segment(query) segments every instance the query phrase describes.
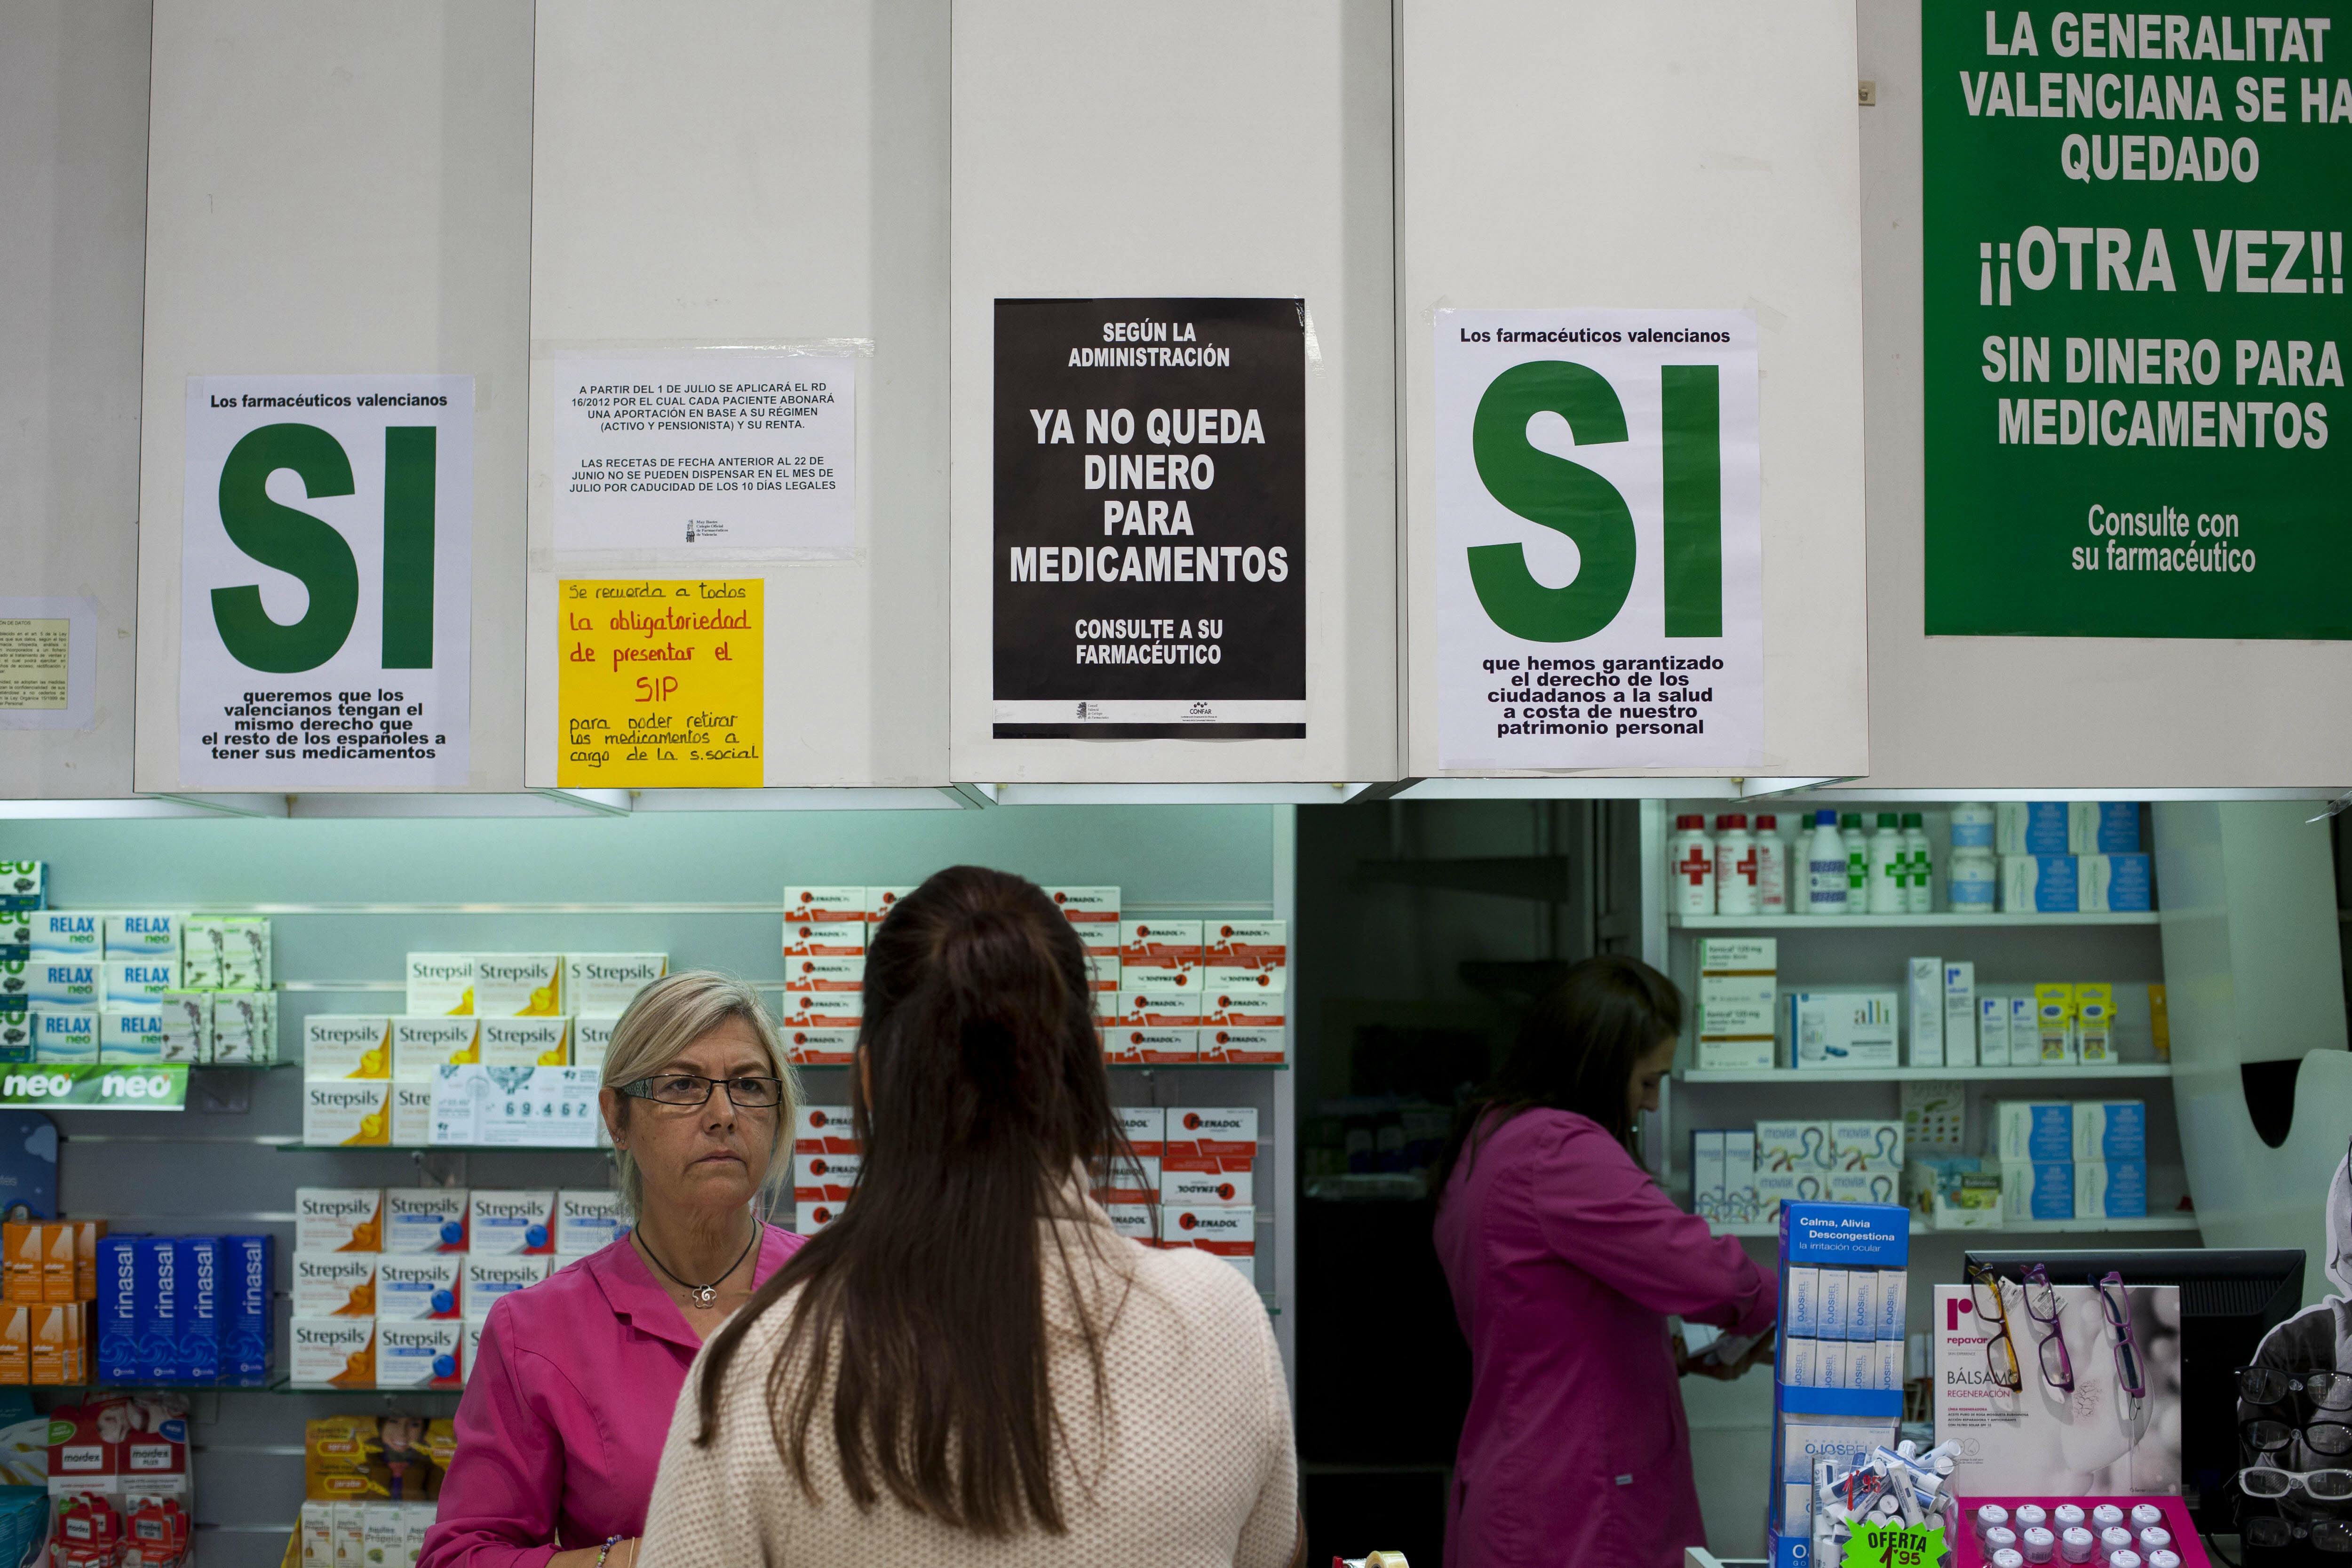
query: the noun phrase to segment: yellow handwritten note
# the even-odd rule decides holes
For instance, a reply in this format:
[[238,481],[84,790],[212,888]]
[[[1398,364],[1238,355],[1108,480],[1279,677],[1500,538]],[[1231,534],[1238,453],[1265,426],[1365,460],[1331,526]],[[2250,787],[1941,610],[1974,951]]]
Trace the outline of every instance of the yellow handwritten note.
[[564,580],[560,583],[559,787],[760,787],[763,783],[763,580]]

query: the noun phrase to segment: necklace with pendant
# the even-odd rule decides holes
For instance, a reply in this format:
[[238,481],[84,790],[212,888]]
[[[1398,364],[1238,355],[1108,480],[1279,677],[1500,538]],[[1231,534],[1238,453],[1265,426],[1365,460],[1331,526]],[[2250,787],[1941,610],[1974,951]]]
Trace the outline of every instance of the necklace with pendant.
[[738,1257],[719,1278],[706,1284],[694,1284],[685,1280],[662,1262],[645,1240],[641,1229],[637,1236],[638,1244],[647,1258],[665,1276],[688,1292],[698,1305],[707,1309],[712,1305],[720,1287],[740,1266],[759,1240],[761,1228],[755,1221],[750,1238]]

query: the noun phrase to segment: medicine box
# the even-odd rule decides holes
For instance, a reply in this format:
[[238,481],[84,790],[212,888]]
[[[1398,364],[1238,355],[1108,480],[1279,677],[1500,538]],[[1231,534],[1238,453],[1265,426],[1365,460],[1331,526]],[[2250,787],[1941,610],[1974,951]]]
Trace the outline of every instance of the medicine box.
[[299,1186],[295,1194],[296,1251],[374,1253],[383,1250],[383,1190],[376,1188],[354,1189]]
[[566,1189],[558,1192],[556,1216],[556,1250],[558,1257],[578,1257],[595,1252],[619,1239],[632,1227],[620,1193],[605,1189]]
[[2005,855],[2000,858],[2000,908],[2005,912],[2041,913],[2074,913],[2080,910],[2076,861],[2070,854]]
[[95,1009],[100,1005],[102,987],[102,965],[97,958],[85,959],[42,953],[37,950],[26,970],[26,996],[33,1006],[75,1007]]
[[859,1153],[811,1153],[792,1155],[793,1189],[796,1201],[846,1203],[855,1186],[863,1160]]
[[275,1238],[266,1234],[221,1237],[224,1279],[222,1289],[222,1375],[225,1382],[243,1386],[267,1383],[275,1366],[276,1325],[273,1306]]
[[2007,1067],[2011,1062],[2010,998],[1980,995],[1978,1000],[1979,1066]]
[[1818,1386],[1818,1341],[1809,1338],[1784,1338],[1780,1376],[1782,1382],[1790,1386],[1805,1387]]
[[371,1318],[375,1315],[377,1294],[377,1269],[382,1255],[372,1253],[316,1253],[296,1250],[291,1262],[292,1314],[299,1318],[355,1317]]
[[1979,1041],[1977,1032],[1976,979],[1974,961],[1948,961],[1943,964],[1944,1065],[1949,1067],[1971,1067],[1979,1065]]
[[1130,989],[1144,989],[1150,981],[1132,977],[1138,973],[1192,973],[1204,967],[1202,921],[1157,920],[1124,920],[1119,922],[1118,959],[1124,981]]
[[2143,852],[2108,854],[2083,858],[2082,906],[2085,910],[2121,912],[2149,912],[2154,907],[2152,857]]
[[1881,1170],[1859,1171],[1836,1171],[1829,1174],[1822,1195],[1833,1202],[1865,1204],[1892,1204],[1900,1200],[1900,1172]]
[[668,954],[661,952],[565,954],[563,962],[562,1009],[576,1015],[618,1017],[641,989],[668,973]]
[[1820,1269],[1814,1266],[1790,1266],[1786,1271],[1786,1286],[1783,1301],[1783,1329],[1787,1335],[1810,1340],[1818,1335],[1821,1321],[1819,1313]]
[[1118,887],[1048,887],[1043,890],[1076,929],[1083,947],[1088,952],[1117,957],[1119,943],[1120,890]]
[[1847,1333],[1847,1270],[1832,1267],[1820,1267],[1819,1271],[1814,1336],[1821,1341],[1844,1341]]
[[562,1016],[545,1017],[484,1016],[480,1021],[480,1061],[485,1068],[499,1068],[570,1065],[570,1018]]
[[183,963],[197,963],[215,977],[205,983],[229,989],[266,990],[272,984],[271,924],[266,917],[233,916],[191,916],[184,924]]
[[277,1060],[275,993],[258,990],[220,991],[213,995],[211,1059],[217,1063],[265,1064]]
[[1201,1061],[1234,1064],[1272,1064],[1283,1062],[1286,1057],[1286,1034],[1285,1029],[1222,1026],[1202,1029],[1198,1037]]
[[1995,850],[2000,855],[2058,855],[2071,853],[2072,839],[2069,802],[2007,802],[1996,804]]
[[35,1006],[27,1013],[35,1063],[67,1065],[91,1065],[99,1062],[99,1013],[85,1009]]
[[1130,990],[1120,994],[1116,1019],[1106,1019],[1106,1026],[1122,1026],[1131,1028],[1196,1029],[1203,1024],[1202,994],[1194,990],[1162,987],[1147,990]]
[[1725,1131],[1725,1180],[1723,1215],[1727,1223],[1748,1224],[1756,1222],[1759,1215],[1759,1202],[1756,1185],[1756,1148],[1753,1129],[1733,1129]]
[[831,1202],[795,1203],[794,1232],[803,1237],[812,1236],[830,1225],[841,1211],[841,1205]]
[[447,1065],[469,1065],[480,1062],[479,1041],[480,1021],[471,1016],[411,1015],[389,1019],[394,1079],[405,1081],[430,1081],[439,1068]]
[[1213,985],[1203,989],[1201,1023],[1205,1026],[1241,1027],[1250,1029],[1274,1029],[1286,1026],[1286,998],[1282,989],[1273,988],[1274,974],[1254,974],[1248,986]]
[[35,954],[80,958],[95,963],[103,954],[103,918],[98,914],[74,911],[44,910],[30,913],[26,919],[30,927],[29,946]]
[[788,1060],[794,1065],[821,1066],[846,1066],[854,1063],[857,1032],[855,1028],[812,1028],[788,1027],[783,1031]]
[[614,1018],[581,1016],[573,1018],[570,1064],[575,1068],[592,1069],[601,1074],[609,1052],[610,1044],[618,1020]]
[[2144,1160],[2078,1162],[2074,1166],[2074,1218],[2146,1218],[2148,1211],[2148,1167]]
[[1908,1065],[1918,1067],[1939,1067],[1945,1065],[1943,1037],[1945,1013],[1942,959],[1935,957],[1913,957],[1907,964],[1907,1001],[1909,1024]]
[[28,1011],[11,1010],[0,1003],[0,1063],[28,1063],[34,1058],[34,1042],[31,1017]]
[[2003,1163],[2026,1162],[2071,1162],[2075,1156],[2076,1136],[2073,1104],[2063,1101],[2042,1102],[2006,1100],[1996,1103],[1993,1157]]
[[131,957],[138,954],[161,955],[175,961],[180,950],[182,917],[174,913],[155,911],[129,911],[106,914],[103,919],[103,949],[108,957]]
[[[794,1152],[814,1153],[830,1152],[846,1153],[858,1152],[860,1146],[856,1137],[852,1109],[845,1105],[801,1105],[796,1109],[793,1144]],[[1122,1117],[1130,1113],[1122,1108]]]
[[394,1080],[389,1084],[389,1121],[390,1147],[418,1147],[436,1142],[436,1123],[432,1082]]
[[1816,1170],[1825,1172],[1832,1165],[1828,1122],[1794,1121],[1759,1121],[1755,1125],[1757,1169],[1761,1173]]
[[493,1256],[478,1253],[467,1254],[461,1276],[461,1301],[468,1318],[487,1318],[494,1302],[501,1297],[528,1288],[548,1278],[551,1258],[543,1255]]
[[866,922],[870,930],[894,910],[898,901],[916,890],[915,886],[891,886],[887,887],[869,887],[865,889],[865,908]]
[[355,1318],[295,1319],[289,1322],[290,1384],[297,1387],[373,1388],[377,1384],[375,1325],[373,1319]]
[[2078,1162],[2147,1161],[2147,1150],[2146,1102],[2129,1101],[2077,1101],[2072,1105],[2073,1156]]
[[1116,1157],[1097,1163],[1093,1173],[1094,1193],[1098,1202],[1114,1203],[1158,1204],[1163,1173],[1161,1158],[1157,1154],[1138,1153],[1133,1159]]
[[1691,1133],[1690,1166],[1692,1173],[1692,1211],[1703,1218],[1719,1222],[1723,1218],[1726,1197],[1725,1162],[1725,1131],[1718,1130],[1694,1130]]
[[406,954],[404,1013],[410,1016],[472,1016],[475,1012],[475,977],[473,954],[413,952]]
[[2016,1067],[2042,1065],[2038,1035],[2038,1010],[2032,995],[2020,995],[2010,998],[2010,1066]]
[[815,886],[787,886],[783,891],[783,913],[788,923],[864,926],[866,921],[866,889],[863,887]]
[[1084,956],[1087,967],[1087,989],[1091,992],[1115,994],[1121,990],[1122,966],[1117,956],[1108,957],[1088,952]]
[[1702,973],[1699,978],[1696,1066],[1707,1070],[1765,1070],[1776,1065],[1774,1011],[1777,996],[1776,980],[1768,973],[1762,975]]
[[159,1064],[168,1062],[194,1062],[198,1058],[194,1041],[184,1035],[174,1036],[168,1030],[169,1018],[163,1011],[109,1010],[100,1015],[100,1061],[104,1064]]
[[107,1383],[133,1383],[142,1375],[143,1366],[139,1351],[140,1320],[136,1282],[138,1237],[113,1235],[100,1241],[94,1336],[98,1380]]
[[101,992],[106,1006],[148,1006],[167,994],[180,990],[179,967],[174,954],[142,954],[134,952],[131,955],[120,957],[110,954],[101,962]]
[[1157,1245],[1156,1205],[1141,1203],[1110,1203],[1104,1205],[1116,1233],[1124,1237],[1149,1246]]
[[469,1249],[476,1256],[552,1255],[554,1247],[555,1190],[474,1190],[468,1195]]
[[389,1079],[392,1076],[392,1021],[387,1016],[314,1014],[303,1019],[304,1078],[312,1081],[348,1079]]
[[1788,999],[1793,1059],[1799,1068],[1891,1068],[1900,1065],[1896,994],[1892,991],[1795,994]]
[[1258,1114],[1255,1107],[1174,1107],[1167,1110],[1163,1151],[1170,1159],[1216,1159],[1230,1166],[1237,1161],[1244,1170],[1257,1151]]
[[1105,1028],[1102,1037],[1106,1059],[1124,1064],[1183,1063],[1200,1059],[1202,1030],[1195,1028],[1152,1028],[1122,1024]]
[[1234,1171],[1179,1168],[1163,1159],[1158,1199],[1164,1205],[1189,1206],[1250,1205],[1254,1201],[1252,1174],[1247,1170]]
[[383,1250],[388,1254],[404,1255],[435,1254],[463,1255],[467,1249],[467,1192],[461,1187],[387,1188],[383,1194]]
[[314,1146],[388,1147],[390,1143],[390,1082],[386,1080],[347,1079],[305,1082],[302,1086],[302,1142]]
[[2074,989],[2074,1019],[2075,1060],[2084,1067],[2115,1066],[2118,1060],[2115,1039],[2115,1013],[2111,985],[2105,984],[2077,984]]
[[1287,969],[1286,921],[1279,920],[1251,921],[1234,920],[1204,921],[1204,964],[1285,973]]
[[2080,855],[2135,852],[2140,848],[2140,809],[2137,802],[2099,802],[2080,801],[2069,803],[2069,852]]
[[1247,1206],[1197,1207],[1163,1205],[1160,1209],[1160,1241],[1164,1247],[1192,1247],[1221,1258],[1255,1281],[1255,1211]]
[[1774,1172],[1759,1169],[1755,1173],[1756,1220],[1767,1223],[1776,1222],[1784,1203],[1808,1199],[1817,1199],[1825,1195],[1824,1174],[1818,1173]]
[[1836,1121],[1829,1123],[1831,1162],[1834,1169],[1850,1172],[1899,1172],[1904,1161],[1905,1130],[1902,1121]]
[[779,1021],[783,1027],[844,1030],[855,1033],[862,1024],[864,999],[862,992],[813,991],[783,994],[783,1013]]
[[1880,1311],[1879,1293],[1881,1270],[1863,1268],[1849,1271],[1847,1277],[1847,1326],[1844,1337],[1850,1342],[1872,1342],[1877,1337]]
[[180,1279],[176,1363],[180,1380],[205,1384],[217,1384],[223,1373],[225,1290],[223,1240],[217,1237],[176,1237],[173,1244]]
[[2075,1219],[2075,1167],[2071,1162],[2031,1163],[2003,1161],[2000,1166],[2003,1218],[2011,1223],[2033,1223]]
[[463,1258],[455,1254],[385,1254],[376,1258],[375,1315],[378,1319],[407,1321],[428,1319],[456,1320],[461,1317],[460,1289]]
[[784,989],[788,992],[862,992],[866,959],[863,953],[835,956],[804,956],[787,960]]
[[788,911],[782,925],[782,952],[786,960],[806,956],[861,956],[866,950],[866,927],[862,921],[840,920],[821,920],[805,911]]
[[484,1018],[544,1018],[565,1013],[562,955],[548,953],[482,953],[475,955],[474,1012]]
[[[2071,1064],[2076,1060],[2074,1028],[2074,988],[2069,984],[2036,984],[2033,1001],[2040,1062],[2044,1066]],[[2012,1058],[2015,1053],[2015,1041],[2012,1036]]]
[[376,1324],[376,1386],[380,1388],[456,1388],[461,1386],[460,1360],[462,1354],[463,1323],[458,1320],[399,1321],[379,1319]]
[[46,900],[46,863],[38,860],[0,861],[0,910],[12,914],[40,910]]

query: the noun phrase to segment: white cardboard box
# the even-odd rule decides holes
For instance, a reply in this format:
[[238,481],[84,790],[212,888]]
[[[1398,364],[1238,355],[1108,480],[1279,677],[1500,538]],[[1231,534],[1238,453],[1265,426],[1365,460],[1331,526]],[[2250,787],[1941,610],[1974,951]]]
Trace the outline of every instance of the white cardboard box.
[[1795,1067],[1827,1069],[1888,1068],[1900,1065],[1899,1036],[1896,1022],[1896,994],[1891,991],[1793,994],[1788,999],[1791,1018],[1790,1036]]
[[1946,1065],[1943,1033],[1946,1017],[1942,960],[1935,957],[1913,957],[1908,963],[1909,1065],[1916,1067],[1940,1067]]
[[342,1388],[372,1388],[376,1385],[375,1326],[373,1318],[341,1317],[312,1319],[295,1317],[289,1322],[289,1382],[296,1386],[331,1386]]
[[295,1247],[298,1251],[373,1253],[382,1250],[383,1229],[383,1194],[381,1188],[298,1187],[295,1194],[296,1228]]
[[1973,961],[1948,961],[1943,964],[1944,1065],[1949,1067],[1971,1067],[1979,1065],[1975,966]]
[[296,1318],[374,1317],[376,1311],[378,1253],[303,1251],[297,1249],[290,1261],[291,1315]]

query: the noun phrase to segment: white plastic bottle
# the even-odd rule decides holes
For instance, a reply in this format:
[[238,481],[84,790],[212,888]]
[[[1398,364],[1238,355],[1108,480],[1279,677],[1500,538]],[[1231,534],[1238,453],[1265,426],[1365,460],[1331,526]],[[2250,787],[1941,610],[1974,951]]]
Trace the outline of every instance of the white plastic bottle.
[[1726,915],[1751,915],[1759,912],[1759,871],[1756,844],[1748,831],[1745,814],[1726,814],[1716,818],[1716,912]]
[[1789,846],[1778,834],[1776,816],[1763,815],[1757,819],[1755,838],[1756,846],[1758,912],[1774,917],[1790,913]]
[[1677,816],[1675,831],[1668,842],[1668,863],[1672,892],[1670,907],[1674,913],[1684,916],[1713,915],[1716,911],[1716,862],[1714,843],[1704,830],[1705,817],[1699,814]]
[[1948,859],[1948,906],[1950,913],[1988,914],[1994,912],[1998,875],[1997,858],[1989,847],[1956,847]]
[[1931,844],[1924,827],[1924,814],[1917,812],[1903,813],[1903,836],[1909,862],[1909,873],[1905,892],[1905,909],[1907,913],[1927,914],[1934,912],[1934,881]]
[[1861,813],[1843,813],[1838,821],[1848,868],[1848,885],[1846,904],[1843,912],[1850,915],[1868,913],[1869,909],[1869,864],[1868,837],[1864,829]]
[[1995,849],[1996,809],[1989,803],[1955,803],[1950,808],[1950,847],[1955,851],[1964,848],[1981,848],[1990,851]]
[[1878,813],[1874,830],[1867,843],[1867,910],[1874,914],[1897,914],[1905,912],[1910,863],[1896,813]]
[[1847,898],[1848,872],[1845,846],[1838,826],[1838,813],[1824,808],[1814,813],[1812,830],[1802,839],[1805,870],[1805,913],[1822,916],[1844,914]]

